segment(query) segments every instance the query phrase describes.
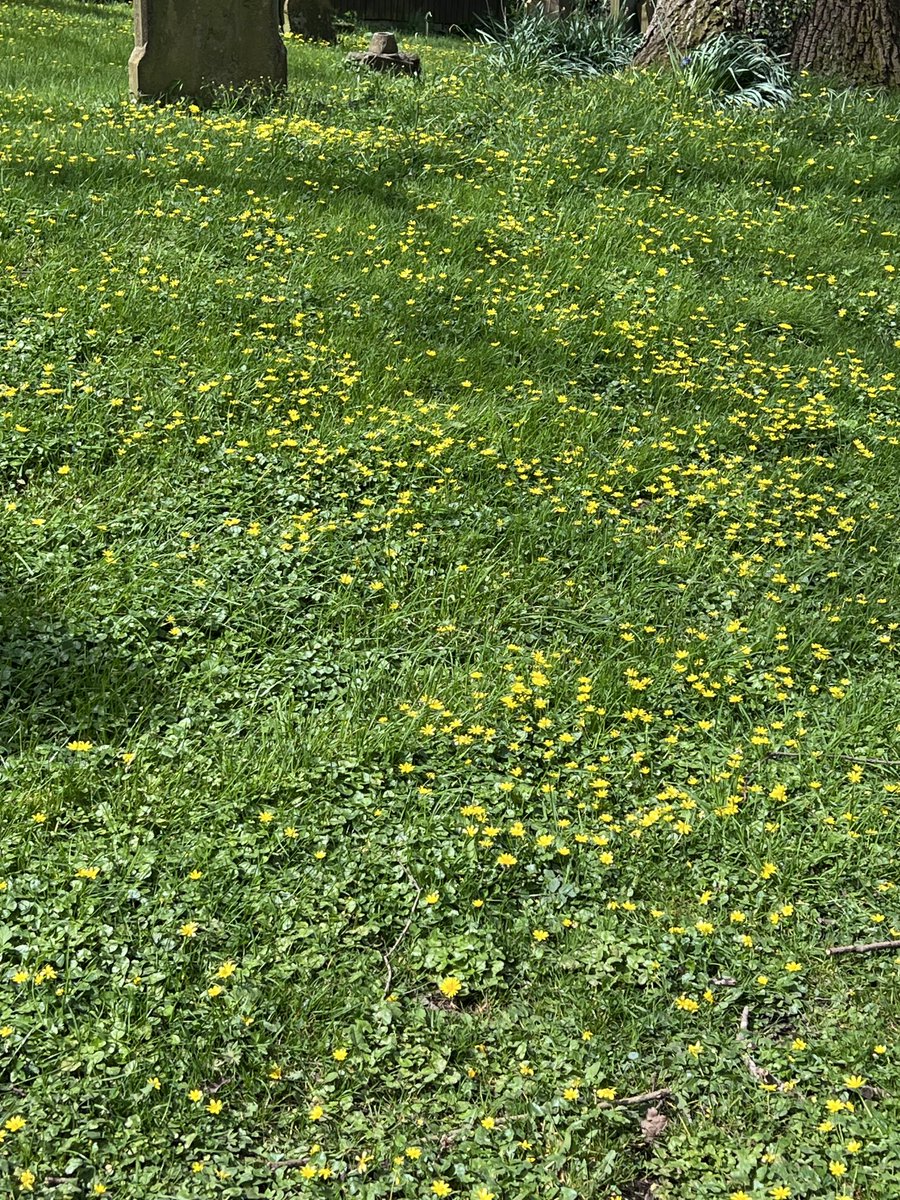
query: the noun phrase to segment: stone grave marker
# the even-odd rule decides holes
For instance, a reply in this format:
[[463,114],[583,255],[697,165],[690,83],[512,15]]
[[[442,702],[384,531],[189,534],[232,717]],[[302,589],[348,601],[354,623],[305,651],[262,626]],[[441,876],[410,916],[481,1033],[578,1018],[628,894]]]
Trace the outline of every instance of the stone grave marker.
[[286,52],[280,33],[280,0],[134,0],[135,47],[128,63],[131,94],[138,100],[190,99],[203,104],[212,102],[218,93],[274,92],[285,88],[287,80]]

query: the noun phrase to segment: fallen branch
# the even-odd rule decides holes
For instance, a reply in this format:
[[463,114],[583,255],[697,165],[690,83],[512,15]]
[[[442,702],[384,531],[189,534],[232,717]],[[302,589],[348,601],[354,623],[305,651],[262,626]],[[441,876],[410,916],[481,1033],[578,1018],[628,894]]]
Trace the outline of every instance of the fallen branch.
[[[900,760],[874,757],[859,757],[843,754],[835,756],[841,761],[862,765],[885,766],[900,767]],[[766,758],[771,760],[780,759],[798,759],[802,757],[800,753],[782,750],[777,750],[767,754]],[[819,752],[815,757],[824,757],[823,753]]]
[[668,1087],[631,1096],[619,1098],[612,1101],[602,1101],[598,1107],[605,1109],[609,1109],[624,1106],[631,1106],[672,1097],[673,1093]]
[[391,957],[399,947],[409,930],[422,895],[422,889],[404,863],[403,869],[416,891],[415,899],[406,922],[388,952],[381,952],[386,968],[386,979],[383,992],[385,998],[390,994],[393,975],[393,969],[391,961]]
[[826,951],[827,956],[834,956],[852,953],[863,953],[887,950],[900,950],[900,940],[887,940],[878,942],[854,944],[830,947]]

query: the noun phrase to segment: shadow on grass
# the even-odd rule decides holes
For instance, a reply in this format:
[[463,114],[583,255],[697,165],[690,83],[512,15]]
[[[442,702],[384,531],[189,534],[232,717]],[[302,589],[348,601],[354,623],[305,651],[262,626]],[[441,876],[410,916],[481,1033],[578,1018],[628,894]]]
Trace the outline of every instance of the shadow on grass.
[[17,621],[0,622],[0,755],[18,754],[36,742],[61,743],[83,737],[115,743],[142,723],[142,717],[159,705],[161,680],[150,655],[135,655],[131,649],[114,645],[105,631],[87,632],[52,617],[25,615]]

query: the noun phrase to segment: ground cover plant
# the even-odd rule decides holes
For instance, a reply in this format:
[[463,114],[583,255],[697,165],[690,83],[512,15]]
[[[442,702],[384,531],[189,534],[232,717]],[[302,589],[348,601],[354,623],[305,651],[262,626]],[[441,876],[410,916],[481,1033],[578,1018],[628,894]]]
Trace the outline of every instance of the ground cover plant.
[[804,79],[785,110],[716,109],[663,75],[513,84],[472,45],[420,42],[424,82],[347,74],[339,50],[292,44],[288,101],[258,112],[133,107],[122,96],[130,33],[127,8],[60,3],[0,8],[0,513],[0,656],[3,836],[0,845],[0,1114],[3,1194],[57,1197],[384,1197],[867,1200],[898,1195],[898,952],[830,953],[831,949],[900,939],[897,881],[898,97],[831,93]]

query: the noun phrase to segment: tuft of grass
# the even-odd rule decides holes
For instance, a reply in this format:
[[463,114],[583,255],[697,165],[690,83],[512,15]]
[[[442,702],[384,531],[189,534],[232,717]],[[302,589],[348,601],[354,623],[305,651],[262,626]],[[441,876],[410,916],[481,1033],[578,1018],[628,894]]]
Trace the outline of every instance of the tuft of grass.
[[725,105],[748,105],[755,108],[787,105],[792,99],[791,75],[786,61],[774,53],[761,41],[739,35],[722,33],[706,41],[683,57],[672,56],[672,63],[680,83],[694,95],[713,99]]
[[536,79],[546,76],[597,76],[619,71],[630,63],[640,39],[629,34],[623,20],[605,11],[590,11],[582,6],[558,16],[549,17],[534,9],[518,11],[503,23],[496,22],[480,32],[480,37],[490,48],[492,59],[502,70],[531,76]]

